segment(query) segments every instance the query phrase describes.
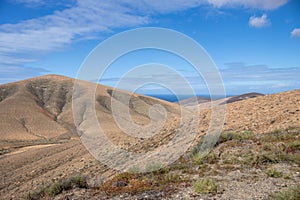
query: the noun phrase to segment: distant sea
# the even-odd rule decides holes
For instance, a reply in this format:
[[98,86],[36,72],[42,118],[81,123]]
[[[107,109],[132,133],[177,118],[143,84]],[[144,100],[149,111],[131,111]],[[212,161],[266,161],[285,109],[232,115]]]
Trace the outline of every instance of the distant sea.
[[[192,95],[178,95],[178,96],[170,94],[143,94],[145,95],[160,99],[165,100],[171,102],[178,102],[178,101],[192,97]],[[206,98],[219,99],[225,97],[223,96],[212,96],[212,97],[209,95],[205,95],[205,94],[203,95],[196,95],[204,98]],[[226,97],[235,96],[233,95],[226,95]]]

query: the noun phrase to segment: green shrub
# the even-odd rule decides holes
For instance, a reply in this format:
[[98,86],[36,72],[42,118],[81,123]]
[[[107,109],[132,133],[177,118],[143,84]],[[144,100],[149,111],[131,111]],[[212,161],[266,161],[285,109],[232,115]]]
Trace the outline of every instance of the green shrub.
[[63,190],[61,183],[55,183],[45,188],[44,193],[48,196],[52,196],[52,197],[57,195],[61,193]]
[[211,153],[206,154],[208,153],[198,153],[193,156],[193,161],[197,164],[199,165],[204,164],[214,164],[218,162],[219,158],[214,152],[209,152]]
[[[70,182],[72,187],[85,188],[89,187],[88,186],[87,183],[86,178],[87,177],[83,176],[78,175],[78,176],[71,177],[69,181],[68,181],[65,183]],[[70,186],[67,184],[66,184],[66,187]],[[67,188],[63,188],[66,189],[67,189]]]
[[128,173],[133,174],[138,174],[142,172],[142,169],[138,166],[132,166],[134,167],[130,167],[127,171]]
[[44,188],[39,188],[35,190],[36,191],[30,192],[25,196],[25,198],[27,200],[37,200],[41,198],[43,195],[44,197]]
[[217,145],[223,143],[224,143],[231,140],[241,141],[244,140],[252,140],[256,137],[255,136],[252,132],[248,131],[240,133],[235,132],[231,131],[227,132],[225,132],[221,134],[217,143]]
[[165,174],[160,182],[160,184],[164,184],[177,183],[181,182],[180,174],[167,173],[169,174]]
[[203,194],[216,193],[218,189],[218,186],[216,182],[212,179],[208,178],[205,178],[197,181],[193,184],[193,188],[196,193]]
[[234,132],[224,132],[226,133],[222,133],[219,138],[218,142],[219,144],[232,140],[241,140],[242,138],[241,134]]
[[299,166],[300,166],[300,153],[298,153],[296,154],[288,155],[288,160],[295,163]]
[[66,180],[62,180],[58,182],[52,184],[45,187],[39,188],[32,192],[29,192],[28,195],[25,196],[25,199],[32,200],[37,200],[45,196],[49,196],[53,197],[63,192],[61,191],[65,191],[69,190],[73,188],[87,188],[87,186],[86,177],[78,175],[67,179]]
[[299,200],[300,198],[300,183],[299,185],[292,187],[282,192],[276,193],[271,196],[270,200]]
[[205,135],[201,137],[201,138],[197,144],[192,150],[191,152],[191,156],[194,156],[196,154],[202,153],[200,154],[205,154],[209,153],[212,148],[217,145],[218,140],[219,136],[219,133],[211,133],[206,135]]
[[164,168],[163,164],[159,162],[155,161],[151,162],[146,165],[146,171],[155,173],[164,171],[166,168]]
[[279,157],[272,152],[271,153],[267,152],[261,152],[258,156],[256,162],[257,160],[257,163],[265,164],[268,163],[278,163],[279,161]]
[[284,131],[280,129],[276,129],[271,133],[278,134],[279,134],[283,132]]
[[287,144],[286,152],[289,153],[295,153],[296,151],[300,151],[300,141],[294,141],[292,142]]
[[283,176],[283,173],[279,171],[278,171],[275,169],[268,169],[266,173],[269,177],[278,178]]

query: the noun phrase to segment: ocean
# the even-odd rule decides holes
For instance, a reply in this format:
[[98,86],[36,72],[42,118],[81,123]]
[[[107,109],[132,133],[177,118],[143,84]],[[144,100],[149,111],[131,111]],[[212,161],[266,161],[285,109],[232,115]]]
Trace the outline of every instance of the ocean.
[[[190,95],[178,95],[178,96],[170,94],[145,94],[143,95],[149,96],[160,99],[165,100],[171,102],[178,102],[178,101],[192,97],[194,96]],[[217,99],[224,98],[224,96],[212,96],[212,97],[209,95],[204,94],[202,95],[196,95],[204,98],[208,98]],[[226,95],[226,97],[229,97],[234,95]]]

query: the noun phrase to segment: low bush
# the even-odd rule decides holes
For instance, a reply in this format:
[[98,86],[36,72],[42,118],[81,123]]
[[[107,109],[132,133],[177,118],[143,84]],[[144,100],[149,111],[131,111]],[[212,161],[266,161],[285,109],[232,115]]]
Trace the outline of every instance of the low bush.
[[218,162],[219,158],[214,152],[211,152],[207,154],[198,153],[193,156],[193,161],[197,164],[199,165],[204,164],[214,164]]
[[196,193],[202,194],[217,193],[218,187],[217,183],[212,179],[208,178],[205,178],[197,181],[193,184],[193,188]]
[[286,190],[281,192],[276,193],[271,196],[270,200],[296,200],[300,199],[300,184],[297,185]]
[[52,184],[45,187],[39,188],[36,190],[32,192],[29,192],[25,197],[25,199],[30,200],[37,200],[42,198],[43,197],[48,196],[53,197],[65,191],[69,190],[73,188],[86,188],[88,187],[87,183],[86,178],[85,176],[78,175],[73,177],[72,177],[65,180],[62,180],[58,182]]
[[273,169],[268,169],[266,173],[269,177],[278,178],[283,176],[283,173],[279,171],[276,171],[278,170],[271,168]]

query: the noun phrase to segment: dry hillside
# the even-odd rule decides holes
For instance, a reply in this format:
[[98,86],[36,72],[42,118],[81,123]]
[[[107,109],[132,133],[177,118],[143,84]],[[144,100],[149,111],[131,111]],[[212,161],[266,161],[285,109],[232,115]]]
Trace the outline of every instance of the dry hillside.
[[[236,131],[251,131],[255,133],[264,133],[276,130],[277,129],[287,129],[291,127],[298,127],[300,124],[300,90],[291,91],[252,98],[247,99],[230,103],[226,105],[226,114],[225,123],[223,129],[225,131],[231,130]],[[222,100],[215,101],[211,103],[204,103],[197,106],[202,110],[200,119],[201,119],[200,131],[202,132],[206,130],[208,125],[209,125],[211,113],[209,109],[212,106],[218,106],[225,101],[221,99]]]
[[[3,197],[18,196],[22,195],[30,189],[33,189],[46,182],[69,176],[75,173],[84,171],[91,176],[95,172],[101,172],[107,169],[91,156],[81,143],[76,131],[72,111],[72,97],[74,80],[69,78],[55,75],[48,75],[14,83],[6,84],[0,86],[0,141],[1,155],[0,159],[1,177],[0,190]],[[123,132],[114,121],[110,103],[113,94],[113,98],[121,110],[128,108],[124,103],[130,96],[129,110],[131,118],[138,124],[149,124],[148,108],[155,104],[163,105],[169,114],[168,118],[178,114],[178,105],[177,107],[170,103],[156,99],[119,90],[115,90],[109,87],[98,85],[96,90],[94,99],[97,118],[101,121],[101,125],[110,140],[121,147],[127,148],[140,141],[136,138],[123,133]],[[78,110],[82,112],[82,120],[80,115],[76,120],[78,127],[84,127],[90,120],[85,120],[85,116],[89,114],[84,93],[89,91],[90,86],[95,86],[95,84],[79,81],[84,89],[76,98],[80,103],[76,105]],[[89,130],[97,129],[97,124],[88,125]],[[163,130],[165,135],[170,133],[170,125]]]
[[[83,146],[75,129],[75,123],[83,135],[86,130],[92,132],[97,129],[97,125],[88,119],[93,114],[87,102],[91,101],[95,103],[96,116],[110,141],[124,149],[128,149],[138,152],[144,152],[157,148],[171,140],[174,133],[179,127],[180,115],[180,108],[178,104],[168,102],[111,88],[103,85],[98,85],[93,99],[87,99],[86,95],[90,92],[89,88],[96,85],[79,80],[82,89],[74,98],[78,103],[75,108],[80,114],[73,117],[72,102],[74,79],[53,75],[49,75],[8,84],[0,85],[0,148],[1,152],[0,159],[0,198],[5,199],[19,199],[49,185],[74,176],[85,176],[89,187],[98,188],[103,182],[116,173],[95,159]],[[226,116],[223,131],[229,131],[246,132],[251,131],[256,134],[271,132],[275,130],[288,130],[293,127],[300,127],[300,90],[257,97],[234,102],[226,105]],[[150,114],[154,115],[156,120],[153,125],[159,124],[164,117],[160,107],[152,106],[158,104],[165,108],[167,120],[159,130],[155,130],[154,125],[147,129],[158,133],[152,138],[146,139],[129,136],[115,123],[111,104],[112,100],[116,103],[118,116],[127,110],[126,102],[129,98],[129,111],[131,118],[136,124],[145,125],[150,124],[149,108],[153,109]],[[206,103],[195,105],[201,110],[200,117],[200,122],[198,130],[189,130],[189,121],[183,125],[187,132],[194,132],[198,134],[197,141],[208,130],[211,115],[210,106],[223,106],[220,102]],[[84,199],[84,195],[87,194],[86,199],[99,195],[83,188],[78,194],[77,199]],[[129,127],[124,127],[134,133],[141,133],[140,129],[130,127],[130,121],[122,118],[124,125],[128,122]],[[189,106],[184,111],[193,115],[193,107]],[[66,194],[64,194],[57,199],[65,199]]]

